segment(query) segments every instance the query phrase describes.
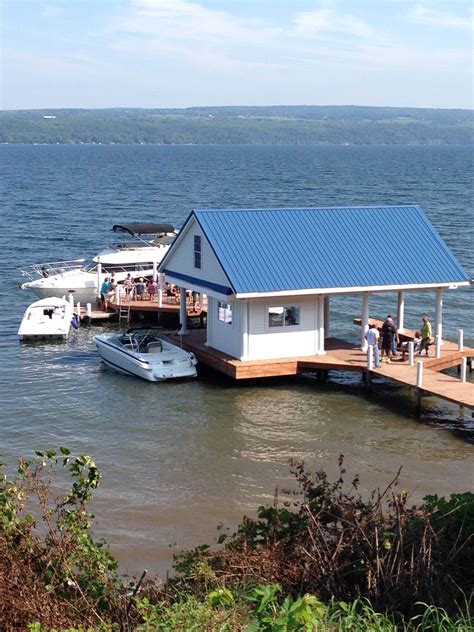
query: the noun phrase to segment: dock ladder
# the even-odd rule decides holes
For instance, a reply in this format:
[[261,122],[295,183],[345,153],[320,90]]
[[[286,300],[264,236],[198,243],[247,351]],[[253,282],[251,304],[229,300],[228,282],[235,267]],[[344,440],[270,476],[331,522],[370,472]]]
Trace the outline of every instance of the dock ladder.
[[130,322],[130,317],[131,311],[130,304],[120,304],[119,307],[119,322],[126,322],[128,325]]

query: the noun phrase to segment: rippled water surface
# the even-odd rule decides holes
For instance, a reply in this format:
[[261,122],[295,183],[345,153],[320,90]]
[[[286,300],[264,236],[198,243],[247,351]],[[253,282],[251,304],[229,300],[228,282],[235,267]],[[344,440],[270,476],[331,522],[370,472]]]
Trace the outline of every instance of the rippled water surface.
[[[421,418],[415,418],[413,395],[406,389],[380,382],[372,395],[366,394],[358,377],[335,374],[324,384],[313,377],[236,384],[204,371],[196,381],[150,385],[104,368],[97,359],[92,338],[103,327],[83,327],[66,343],[21,345],[15,337],[24,309],[34,298],[18,288],[18,266],[34,262],[92,256],[111,240],[111,224],[129,221],[169,221],[179,226],[193,207],[313,206],[420,203],[469,274],[474,277],[474,220],[472,208],[472,150],[464,147],[364,147],[24,146],[0,146],[0,253],[2,276],[0,287],[0,385],[2,400],[0,451],[11,465],[18,456],[60,444],[94,456],[105,475],[94,506],[99,519],[96,533],[106,536],[126,569],[137,570],[144,567],[164,573],[174,550],[212,541],[220,521],[233,528],[243,514],[272,499],[275,487],[289,484],[289,458],[303,459],[312,467],[324,467],[334,473],[337,456],[345,453],[348,471],[360,474],[364,489],[385,484],[402,465],[402,487],[412,490],[416,501],[428,493],[448,494],[473,487],[473,429],[470,420],[460,424],[458,407],[426,397]],[[472,289],[445,293],[445,333],[454,337],[458,328],[465,328],[466,344],[474,345]],[[331,326],[339,335],[356,340],[358,333],[351,323],[361,310],[358,298],[334,300]],[[422,313],[434,310],[434,297],[429,294],[410,294],[407,299],[406,325],[416,327]],[[396,295],[374,299],[372,313],[379,316],[396,311]],[[397,255],[397,241],[404,236],[392,235],[394,261]]]

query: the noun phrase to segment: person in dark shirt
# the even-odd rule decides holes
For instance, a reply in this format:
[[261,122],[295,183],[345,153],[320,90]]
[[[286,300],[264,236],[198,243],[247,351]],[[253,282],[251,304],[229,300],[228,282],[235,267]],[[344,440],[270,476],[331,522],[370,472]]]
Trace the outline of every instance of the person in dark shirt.
[[382,340],[382,362],[385,355],[386,363],[391,363],[393,352],[393,345],[394,339],[397,335],[397,329],[395,325],[391,316],[389,315],[386,319],[382,326],[381,330]]

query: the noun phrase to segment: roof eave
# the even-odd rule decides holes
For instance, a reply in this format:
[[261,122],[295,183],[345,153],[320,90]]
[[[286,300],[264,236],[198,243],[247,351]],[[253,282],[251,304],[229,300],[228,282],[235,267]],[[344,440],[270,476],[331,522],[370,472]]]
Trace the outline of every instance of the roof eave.
[[261,298],[270,297],[320,295],[343,294],[349,294],[369,292],[382,292],[393,291],[416,290],[427,290],[440,288],[451,289],[456,289],[462,286],[470,286],[470,280],[463,280],[461,281],[441,282],[425,284],[412,284],[383,286],[351,287],[325,288],[315,288],[296,290],[286,290],[271,292],[238,292],[234,295],[238,299]]

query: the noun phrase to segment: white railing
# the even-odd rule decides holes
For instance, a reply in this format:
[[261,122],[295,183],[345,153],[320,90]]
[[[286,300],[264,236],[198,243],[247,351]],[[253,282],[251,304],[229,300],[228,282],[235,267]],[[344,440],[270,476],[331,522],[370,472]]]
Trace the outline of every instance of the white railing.
[[35,264],[19,270],[21,275],[31,281],[50,276],[61,274],[67,271],[82,269],[85,259],[77,259],[75,260],[60,261]]

